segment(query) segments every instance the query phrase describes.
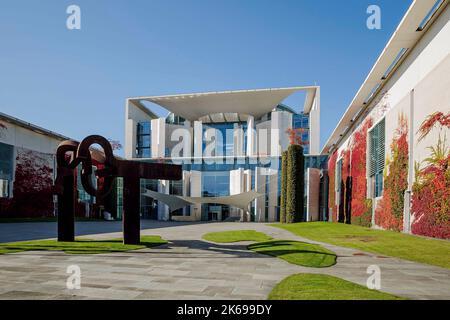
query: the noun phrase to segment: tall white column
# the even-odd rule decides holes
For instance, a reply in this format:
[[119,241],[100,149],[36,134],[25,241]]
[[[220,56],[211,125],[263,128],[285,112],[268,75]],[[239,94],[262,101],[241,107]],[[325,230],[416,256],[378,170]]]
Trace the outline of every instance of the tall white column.
[[266,191],[268,194],[269,199],[268,204],[269,208],[268,209],[268,222],[276,222],[277,220],[277,213],[276,209],[278,201],[278,176],[279,172],[276,170],[269,169],[270,174],[268,179],[269,181],[268,185],[266,187]]
[[255,124],[255,120],[253,116],[249,116],[247,120],[247,146],[246,155],[250,157],[256,155],[256,135]]
[[[263,194],[267,193],[266,192],[266,175],[262,173],[264,173],[264,168],[256,167],[255,172],[255,186],[256,192]],[[256,221],[257,222],[266,222],[265,215],[265,196],[260,196],[262,197],[258,197],[255,201]]]
[[[202,195],[202,173],[199,171],[191,171],[190,174],[191,175],[190,180],[190,196],[193,197],[201,197]],[[195,221],[201,221],[202,211],[202,206],[201,204],[197,204],[195,205],[191,205],[191,216],[193,216]]]
[[193,145],[195,161],[193,162],[196,163],[200,164],[202,163],[202,159],[203,149],[202,151],[203,143],[203,130],[202,126],[203,126],[201,121],[194,121],[194,134]]
[[[158,220],[167,221],[168,221],[170,217],[169,208],[167,205],[160,201],[158,201]],[[160,180],[158,184],[158,192],[160,193],[169,194],[169,181],[165,180]]]
[[310,129],[310,155],[320,155],[320,86],[316,90],[316,95],[314,101],[313,106],[309,115]]
[[166,145],[165,140],[166,136],[165,131],[166,127],[165,118],[155,119],[151,120],[151,133],[152,131],[151,140],[151,150],[153,158],[165,158],[165,147]]

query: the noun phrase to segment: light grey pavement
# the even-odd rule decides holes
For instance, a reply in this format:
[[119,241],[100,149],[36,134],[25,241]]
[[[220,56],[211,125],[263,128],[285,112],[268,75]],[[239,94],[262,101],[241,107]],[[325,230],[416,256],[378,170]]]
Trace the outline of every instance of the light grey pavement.
[[[116,253],[96,255],[69,255],[59,252],[26,252],[0,256],[0,299],[179,299],[265,299],[275,285],[288,275],[299,273],[320,273],[333,275],[365,286],[368,277],[367,268],[371,265],[378,265],[381,270],[381,290],[387,292],[414,299],[450,299],[450,270],[388,257],[382,257],[372,254],[326,244],[321,244],[338,254],[338,263],[334,267],[318,269],[296,266],[279,259],[258,254],[248,251],[245,243],[220,245],[202,241],[201,237],[204,233],[218,231],[251,229],[263,232],[274,238],[318,243],[295,236],[287,231],[262,224],[250,223],[179,224],[145,221],[142,226],[149,229],[142,230],[142,234],[159,235],[171,242],[166,246],[123,253]],[[74,264],[79,265],[82,273],[81,290],[66,290],[66,267]],[[113,224],[99,222],[95,234],[88,237],[97,239],[119,237],[120,233],[106,233]],[[5,240],[2,231],[5,225],[0,225],[0,242]],[[10,225],[8,229],[18,228],[23,231],[24,226]],[[36,226],[42,234],[45,226]]]
[[[53,238],[57,237],[57,226],[56,222],[28,222],[24,223],[0,223],[0,243],[43,239]],[[118,232],[122,231],[122,221],[92,221],[90,222],[76,222],[75,231],[77,236],[106,233]],[[172,222],[168,223],[163,221],[145,220],[141,220],[141,229],[150,229],[167,227],[168,225],[175,226],[185,225],[188,223],[178,222]]]

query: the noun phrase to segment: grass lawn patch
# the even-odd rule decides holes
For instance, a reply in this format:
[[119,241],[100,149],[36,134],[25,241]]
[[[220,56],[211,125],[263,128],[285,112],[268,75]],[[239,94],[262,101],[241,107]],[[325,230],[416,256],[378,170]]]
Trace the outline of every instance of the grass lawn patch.
[[390,231],[376,230],[359,226],[336,223],[320,222],[314,222],[312,223],[301,223],[285,225],[279,224],[273,224],[272,226],[287,230],[299,236],[313,240],[374,253],[442,267],[450,269],[450,241],[446,240],[432,239],[414,236]]
[[204,234],[202,238],[205,240],[218,243],[229,243],[245,241],[253,241],[258,242],[271,240],[272,238],[263,233],[252,230],[240,230],[236,231],[232,231],[216,232]]
[[371,290],[366,287],[338,278],[332,276],[316,274],[296,274],[286,278],[279,283],[275,287],[269,295],[269,300],[404,300],[404,298],[398,297],[390,294],[375,290]]
[[282,259],[290,263],[302,266],[319,268],[328,267],[336,264],[336,257],[335,253],[318,245],[295,241],[279,240],[274,240],[272,241],[256,243],[248,246],[248,249],[258,253],[274,256]]
[[58,242],[55,240],[38,240],[9,243],[0,243],[0,254],[16,253],[26,251],[63,251],[68,254],[98,254],[116,252],[123,252],[133,250],[148,248],[168,243],[167,241],[158,236],[141,236],[141,245],[125,245],[122,243],[123,239],[101,240],[78,239],[74,242]]

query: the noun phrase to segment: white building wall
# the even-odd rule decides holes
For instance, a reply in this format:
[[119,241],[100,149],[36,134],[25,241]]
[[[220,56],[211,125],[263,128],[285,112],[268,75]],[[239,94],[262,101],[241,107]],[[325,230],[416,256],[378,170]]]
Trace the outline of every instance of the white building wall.
[[[199,171],[191,171],[190,174],[191,174],[190,183],[190,196],[193,197],[201,197],[202,195],[202,173]],[[202,210],[202,206],[201,204],[191,205],[191,216],[193,216],[195,221],[199,221],[201,220]]]
[[320,155],[320,88],[317,88],[316,96],[314,100],[313,106],[309,115],[310,129],[310,147],[309,145],[311,155]]
[[[414,177],[414,163],[420,163],[430,155],[430,146],[434,146],[438,140],[439,130],[435,129],[423,140],[419,142],[417,133],[422,123],[428,116],[437,111],[446,113],[450,112],[450,40],[450,5],[445,10],[405,59],[389,79],[380,93],[376,96],[367,108],[368,112],[341,141],[337,150],[339,155],[342,151],[346,150],[351,142],[352,134],[360,128],[365,119],[372,118],[375,124],[385,117],[386,131],[385,152],[386,156],[390,156],[391,150],[391,144],[398,126],[399,115],[403,115],[407,118],[410,137],[409,146],[410,150],[409,173],[409,189],[411,189]],[[405,225],[405,231],[409,231],[409,225]],[[370,183],[368,193],[371,194]],[[410,218],[406,217],[410,225]],[[448,137],[450,132],[446,129]]]
[[125,134],[124,151],[126,159],[131,159],[136,157],[137,131],[137,126],[139,122],[149,122],[153,119],[149,115],[133,104],[127,100],[126,104],[125,113]]

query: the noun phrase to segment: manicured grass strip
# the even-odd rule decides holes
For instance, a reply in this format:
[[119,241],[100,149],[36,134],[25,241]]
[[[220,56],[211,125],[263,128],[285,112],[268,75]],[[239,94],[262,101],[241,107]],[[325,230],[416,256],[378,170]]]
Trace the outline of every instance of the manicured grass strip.
[[102,240],[78,239],[74,242],[58,242],[55,240],[38,240],[10,243],[0,243],[0,254],[16,253],[26,251],[63,251],[68,254],[98,254],[116,252],[123,252],[133,250],[148,248],[168,243],[167,241],[158,236],[141,236],[141,245],[125,245],[122,243],[122,239]]
[[286,225],[274,224],[273,226],[287,230],[299,236],[313,240],[374,253],[432,265],[438,266],[450,269],[450,241],[446,240],[430,239],[390,231],[376,230],[352,225],[323,222],[315,222],[313,223],[302,223]]
[[302,242],[282,240],[275,240],[272,241],[256,243],[248,246],[248,249],[258,253],[274,256],[282,259],[290,263],[302,266],[319,268],[328,267],[336,264],[336,257],[335,253],[320,246],[321,245],[310,244]]
[[263,233],[252,230],[237,230],[239,231],[234,231],[216,232],[204,234],[202,238],[208,241],[219,243],[229,243],[245,241],[253,241],[258,242],[271,240],[272,238]]
[[316,274],[296,274],[286,278],[279,283],[275,287],[269,295],[269,300],[402,300],[404,299],[390,294],[375,290],[371,290],[366,287],[338,278],[332,276]]

